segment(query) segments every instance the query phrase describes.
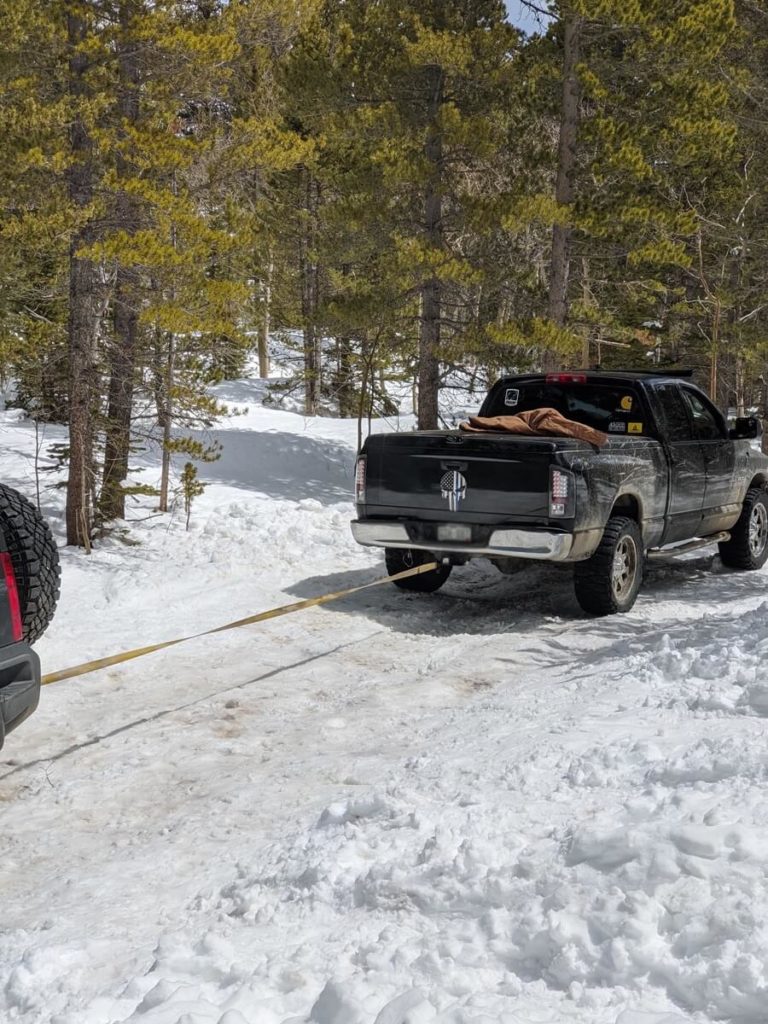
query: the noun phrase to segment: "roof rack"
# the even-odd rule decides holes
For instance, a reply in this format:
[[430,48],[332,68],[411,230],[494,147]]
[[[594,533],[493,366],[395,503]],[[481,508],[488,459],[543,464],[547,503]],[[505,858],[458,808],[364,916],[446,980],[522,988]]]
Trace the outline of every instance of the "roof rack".
[[694,373],[693,368],[675,369],[666,369],[660,368],[651,370],[649,369],[630,369],[626,368],[616,369],[610,368],[598,367],[590,372],[599,372],[609,374],[618,374],[629,373],[656,376],[687,378],[692,378]]

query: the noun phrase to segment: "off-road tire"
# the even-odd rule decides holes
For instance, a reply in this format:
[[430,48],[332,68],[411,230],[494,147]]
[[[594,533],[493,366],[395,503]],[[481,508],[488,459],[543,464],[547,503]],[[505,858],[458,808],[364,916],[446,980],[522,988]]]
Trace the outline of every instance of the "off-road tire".
[[576,597],[583,610],[594,615],[605,615],[628,612],[633,606],[642,583],[644,564],[644,550],[641,532],[636,522],[628,517],[616,516],[609,519],[599,546],[589,559],[574,564],[574,578]]
[[[392,575],[436,560],[434,555],[429,552],[413,549],[385,548],[385,561],[388,574]],[[396,581],[393,581],[395,586],[403,590],[421,593],[431,593],[437,591],[447,580],[451,571],[451,565],[440,565],[438,569]]]
[[24,638],[31,644],[42,636],[53,616],[59,596],[60,584],[60,567],[57,547],[48,525],[35,506],[17,491],[0,484],[0,529],[12,562],[18,589]]
[[730,539],[719,544],[719,552],[723,564],[729,567],[744,570],[756,570],[762,567],[768,559],[768,491],[758,486],[749,489],[745,497],[740,518],[730,532]]

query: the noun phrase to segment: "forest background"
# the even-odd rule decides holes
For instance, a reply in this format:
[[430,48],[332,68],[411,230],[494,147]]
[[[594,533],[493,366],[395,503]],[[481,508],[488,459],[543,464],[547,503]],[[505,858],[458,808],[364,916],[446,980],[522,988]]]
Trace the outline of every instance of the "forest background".
[[721,406],[766,417],[768,354],[768,10],[759,0],[515,0],[517,28],[500,0],[17,0],[0,8],[0,134],[0,377],[13,385],[14,401],[38,422],[68,422],[70,442],[51,454],[68,465],[67,541],[89,548],[96,533],[125,516],[132,456],[139,447],[157,443],[164,455],[157,507],[168,510],[174,452],[199,461],[217,454],[186,434],[221,413],[208,388],[258,356],[260,377],[270,375],[270,338],[294,353],[293,372],[273,385],[276,398],[290,391],[308,414],[361,417],[391,414],[404,387],[412,392],[419,428],[441,426],[440,394],[456,385],[481,395],[499,373],[558,367],[693,367],[698,381]]

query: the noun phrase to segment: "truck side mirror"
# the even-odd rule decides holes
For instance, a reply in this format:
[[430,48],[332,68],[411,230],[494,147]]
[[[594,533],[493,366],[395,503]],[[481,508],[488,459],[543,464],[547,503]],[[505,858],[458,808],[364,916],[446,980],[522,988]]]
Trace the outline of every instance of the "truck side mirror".
[[733,440],[755,439],[761,436],[762,432],[762,427],[760,421],[755,417],[737,417],[734,427],[729,430],[729,437]]

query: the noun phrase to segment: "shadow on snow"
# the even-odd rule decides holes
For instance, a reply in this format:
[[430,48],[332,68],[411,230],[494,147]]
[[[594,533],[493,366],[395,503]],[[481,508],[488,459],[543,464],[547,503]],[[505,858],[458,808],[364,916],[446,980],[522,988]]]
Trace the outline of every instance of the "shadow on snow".
[[[576,652],[568,641],[559,642],[558,634],[567,632],[569,638],[594,635],[596,628],[603,642],[628,643],[649,639],[655,643],[662,634],[671,630],[701,627],[701,617],[716,605],[727,606],[739,601],[768,598],[768,574],[764,572],[739,572],[725,569],[714,554],[648,566],[636,609],[631,613],[596,619],[583,613],[575,598],[570,567],[532,562],[511,576],[505,576],[484,559],[454,569],[444,588],[433,594],[408,593],[388,584],[333,602],[325,607],[339,615],[362,615],[398,633],[444,637],[460,634],[544,632],[553,664],[574,658]],[[376,578],[374,569],[367,568],[306,578],[286,590],[296,598],[306,598],[361,585]],[[650,621],[643,613],[646,606],[658,602],[670,602],[667,616]],[[691,621],[677,613],[674,604],[679,603],[702,612]],[[728,618],[741,612],[725,612]],[[382,561],[380,575],[386,571]]]
[[325,505],[352,500],[355,453],[349,446],[331,440],[279,431],[228,430],[219,434],[198,435],[199,440],[209,444],[213,436],[224,445],[219,461],[200,465],[200,478],[205,482],[215,482],[261,493],[272,498],[294,500],[315,499]]

